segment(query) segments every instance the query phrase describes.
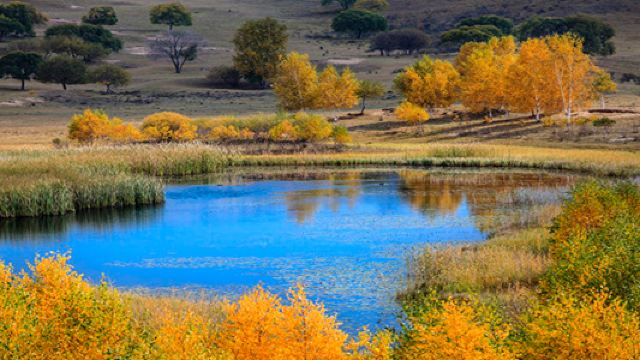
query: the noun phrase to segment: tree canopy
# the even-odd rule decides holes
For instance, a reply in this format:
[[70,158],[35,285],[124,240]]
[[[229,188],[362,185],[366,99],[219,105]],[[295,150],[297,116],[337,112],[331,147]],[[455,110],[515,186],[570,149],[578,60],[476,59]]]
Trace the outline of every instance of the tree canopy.
[[264,18],[266,19],[253,20],[247,21],[239,28],[234,37],[233,42],[235,46],[234,64],[237,70],[247,79],[252,82],[266,86],[266,81],[275,76],[280,59],[285,56],[288,38],[285,25],[272,18]]
[[334,18],[332,22],[332,29],[337,32],[351,33],[360,39],[363,34],[374,32],[383,31],[387,30],[388,24],[386,18],[378,14],[367,11],[351,9],[349,10],[343,11]]
[[193,32],[169,30],[165,33],[158,36],[154,39],[149,41],[149,46],[151,50],[150,56],[155,57],[167,57],[171,60],[175,73],[181,73],[186,62],[195,60],[198,55],[198,49],[205,43],[201,36]]
[[385,54],[389,55],[393,50],[400,50],[410,54],[416,51],[426,48],[429,42],[429,39],[425,33],[416,29],[399,29],[386,32],[378,33],[371,39],[370,46],[370,50],[380,51],[381,55]]
[[502,31],[497,27],[493,25],[463,25],[445,32],[441,36],[441,42],[446,43],[460,45],[470,42],[485,42],[494,37],[498,37],[502,36]]
[[46,60],[39,66],[36,78],[43,83],[56,83],[62,85],[63,89],[67,90],[67,85],[86,83],[87,77],[87,68],[82,61],[65,56],[56,56]]
[[46,16],[37,10],[33,5],[18,1],[11,1],[0,5],[0,15],[19,23],[23,27],[14,35],[23,36],[35,36],[35,33],[33,29],[34,25],[43,24],[48,20]]
[[83,16],[82,21],[84,23],[96,25],[115,25],[118,21],[117,16],[113,7],[109,6],[101,6],[99,7],[94,7],[90,9],[87,15]]
[[0,14],[0,41],[1,41],[8,36],[12,36],[17,35],[24,33],[24,28],[22,24],[16,20],[12,19]]
[[168,25],[170,30],[172,30],[174,26],[192,26],[192,16],[190,11],[182,3],[168,3],[166,4],[161,4],[154,6],[150,9],[150,22],[153,24],[163,24]]
[[87,42],[98,44],[109,50],[116,52],[122,49],[123,44],[121,40],[113,35],[112,32],[98,25],[86,24],[77,25],[75,24],[63,24],[50,27],[45,31],[45,37],[60,36],[75,36],[82,39]]
[[111,64],[103,64],[91,70],[88,75],[88,79],[92,82],[104,85],[107,93],[111,93],[111,87],[117,87],[124,86],[130,83],[131,77],[129,73],[123,68],[117,65]]
[[530,18],[517,27],[516,32],[520,40],[524,40],[535,37],[542,37],[556,34],[560,35],[568,33],[572,33],[582,38],[583,52],[594,55],[610,55],[615,53],[615,46],[611,40],[615,35],[615,30],[608,24],[597,18],[585,15],[577,15],[563,18],[547,18],[535,16]]
[[21,80],[21,89],[25,90],[25,81],[30,80],[36,73],[43,60],[39,54],[33,53],[13,52],[15,53],[10,53],[0,58],[0,76],[8,76],[15,79]]
[[487,15],[474,18],[468,18],[461,21],[455,26],[458,28],[464,26],[487,25],[492,25],[499,29],[502,35],[510,35],[513,33],[514,25],[512,20],[507,18],[494,15]]

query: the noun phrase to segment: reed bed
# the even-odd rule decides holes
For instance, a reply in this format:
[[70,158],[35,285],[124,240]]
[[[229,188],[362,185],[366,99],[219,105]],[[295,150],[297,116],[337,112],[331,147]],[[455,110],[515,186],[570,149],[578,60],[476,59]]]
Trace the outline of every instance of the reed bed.
[[320,167],[375,166],[511,168],[566,170],[604,176],[640,176],[640,155],[630,151],[571,150],[499,145],[465,144],[454,145],[442,144],[408,145],[402,144],[371,144],[360,147],[353,147],[341,152],[299,153],[284,155],[248,155],[222,147],[196,143],[177,144],[84,147],[58,150],[12,151],[0,153],[0,217],[55,215],[87,208],[162,203],[162,177],[214,173],[230,167],[268,167],[281,166]]

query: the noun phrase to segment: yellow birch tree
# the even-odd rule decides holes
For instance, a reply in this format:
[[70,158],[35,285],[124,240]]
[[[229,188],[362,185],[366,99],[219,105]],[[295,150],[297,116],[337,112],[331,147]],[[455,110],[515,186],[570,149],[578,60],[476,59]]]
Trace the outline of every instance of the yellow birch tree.
[[317,103],[316,94],[317,96],[318,78],[316,68],[310,62],[309,55],[292,52],[285,57],[278,66],[278,70],[273,82],[274,90],[279,102],[279,106],[286,110],[300,110],[314,107]]
[[589,105],[594,98],[593,85],[593,77],[594,65],[588,55],[582,52],[583,43],[580,38],[572,34],[566,34],[562,35],[553,35],[546,38],[551,54],[551,69],[562,104],[562,109],[566,116],[568,122],[571,122],[573,112],[577,109]]

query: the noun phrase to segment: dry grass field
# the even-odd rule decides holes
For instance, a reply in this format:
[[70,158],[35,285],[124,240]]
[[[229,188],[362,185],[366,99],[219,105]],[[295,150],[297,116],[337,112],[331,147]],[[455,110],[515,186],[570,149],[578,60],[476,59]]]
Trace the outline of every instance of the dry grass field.
[[[65,136],[68,117],[88,107],[100,108],[115,116],[136,121],[153,112],[171,110],[195,117],[225,114],[243,114],[276,111],[276,100],[271,91],[211,89],[204,79],[210,66],[231,64],[233,52],[232,36],[243,21],[270,15],[286,23],[290,34],[289,49],[310,54],[312,60],[320,66],[329,63],[340,65],[348,64],[359,78],[383,81],[389,89],[396,71],[415,61],[415,56],[395,56],[383,57],[367,52],[368,42],[329,36],[330,21],[337,8],[320,6],[320,0],[276,0],[262,1],[240,0],[183,0],[194,12],[194,25],[192,29],[206,39],[207,45],[196,61],[187,64],[182,74],[174,74],[168,61],[150,59],[145,54],[145,41],[151,36],[164,30],[163,26],[151,25],[148,20],[148,8],[159,1],[141,0],[100,1],[96,0],[35,0],[29,1],[50,15],[50,24],[77,22],[92,6],[109,4],[115,7],[120,23],[110,28],[126,42],[122,52],[110,56],[107,61],[125,66],[133,75],[132,84],[111,95],[102,94],[102,88],[95,85],[73,86],[66,92],[57,86],[32,82],[27,84],[28,92],[18,92],[18,81],[0,80],[0,149],[28,147],[49,147],[53,138]],[[532,14],[558,16],[581,12],[601,16],[615,27],[618,34],[615,40],[618,52],[610,57],[597,60],[600,65],[617,74],[625,72],[640,72],[640,54],[638,26],[640,19],[640,3],[632,0],[602,1],[588,0],[569,3],[564,1],[445,1],[391,0],[387,15],[392,27],[412,26],[426,30],[434,38],[461,18],[476,14],[495,14],[512,17],[518,21]],[[426,135],[421,134],[377,110],[366,117],[344,121],[360,142],[409,142],[444,141],[518,143],[569,146],[638,148],[637,131],[640,115],[616,115],[618,122],[612,129],[602,130],[545,128],[528,120],[520,120],[518,116],[496,120],[492,125],[472,120],[454,124],[448,115],[436,116],[426,127]],[[640,110],[640,86],[625,84],[610,101],[611,107]],[[401,99],[390,91],[383,99],[369,102],[370,109],[379,109],[396,105]],[[447,53],[438,57],[451,57]]]

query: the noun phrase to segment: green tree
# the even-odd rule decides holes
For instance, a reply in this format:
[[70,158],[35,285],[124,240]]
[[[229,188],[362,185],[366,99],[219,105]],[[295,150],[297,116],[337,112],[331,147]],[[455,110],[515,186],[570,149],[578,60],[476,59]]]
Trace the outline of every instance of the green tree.
[[114,36],[112,32],[98,25],[86,24],[77,25],[75,24],[62,24],[49,27],[45,32],[45,37],[60,36],[75,36],[80,38],[87,42],[101,45],[106,49],[116,52],[122,49],[123,44],[121,40]]
[[117,16],[113,7],[109,6],[101,6],[99,7],[94,7],[90,9],[87,15],[83,16],[82,21],[84,23],[96,25],[115,25],[118,21]]
[[441,35],[441,42],[446,43],[460,45],[470,42],[486,42],[495,37],[502,37],[502,31],[494,25],[478,25],[468,26],[464,25],[447,31]]
[[24,28],[21,23],[17,21],[7,17],[3,15],[0,15],[0,42],[7,36],[16,35],[20,34],[24,32]]
[[233,40],[235,47],[234,64],[237,70],[247,79],[252,82],[257,83],[264,87],[266,86],[266,81],[274,77],[276,74],[279,62],[285,55],[288,38],[285,25],[271,18],[247,21],[238,29]]
[[64,90],[67,90],[67,85],[80,84],[85,83],[87,78],[87,67],[82,61],[65,56],[55,56],[43,62],[38,68],[36,78],[43,83],[54,83],[61,84]]
[[111,93],[111,88],[125,86],[129,84],[131,80],[130,74],[123,68],[119,66],[111,64],[102,64],[89,72],[88,79],[92,82],[106,86],[106,92],[107,94]]
[[492,25],[499,29],[503,35],[512,35],[514,27],[513,21],[507,18],[502,17],[494,15],[487,15],[474,18],[468,18],[463,20],[459,22],[456,26],[458,28],[462,26],[487,25]]
[[25,81],[30,80],[34,77],[39,67],[43,60],[39,54],[31,53],[16,52],[14,53],[10,53],[4,56],[0,60],[0,75],[4,76],[8,76],[15,79],[21,80],[21,90],[25,90]]
[[332,4],[335,3],[333,2],[338,3],[342,10],[346,10],[350,8],[355,4],[357,0],[322,0],[321,3],[323,6],[327,6]]
[[380,31],[385,31],[388,26],[387,20],[382,16],[378,14],[366,11],[350,9],[342,12],[335,17],[332,22],[332,29],[337,32],[353,33],[357,38],[361,38],[362,34]]
[[525,40],[529,38],[542,37],[556,34],[560,35],[568,33],[572,33],[583,39],[583,52],[593,55],[600,55],[607,56],[615,53],[615,46],[611,40],[615,35],[615,30],[608,24],[597,18],[584,15],[577,15],[563,18],[546,18],[535,16],[532,17],[518,26],[516,32],[520,40]]
[[99,44],[87,42],[76,36],[67,36],[57,35],[55,36],[45,37],[41,42],[40,47],[46,55],[56,54],[61,55],[67,55],[74,58],[81,58],[88,63],[108,55],[110,51]]
[[154,6],[150,9],[150,22],[153,24],[164,24],[169,26],[169,30],[172,30],[174,26],[192,26],[192,16],[190,11],[182,3],[169,3],[167,4],[162,4]]
[[22,30],[16,35],[23,36],[35,36],[35,33],[33,29],[34,25],[43,24],[48,20],[46,16],[37,10],[33,5],[18,1],[11,1],[0,5],[0,14],[12,20],[16,21],[22,25]]
[[359,82],[359,87],[357,91],[357,96],[362,99],[362,105],[361,109],[360,114],[364,114],[366,107],[366,102],[367,98],[377,98],[383,96],[385,90],[383,84],[375,81],[367,80],[363,80]]

